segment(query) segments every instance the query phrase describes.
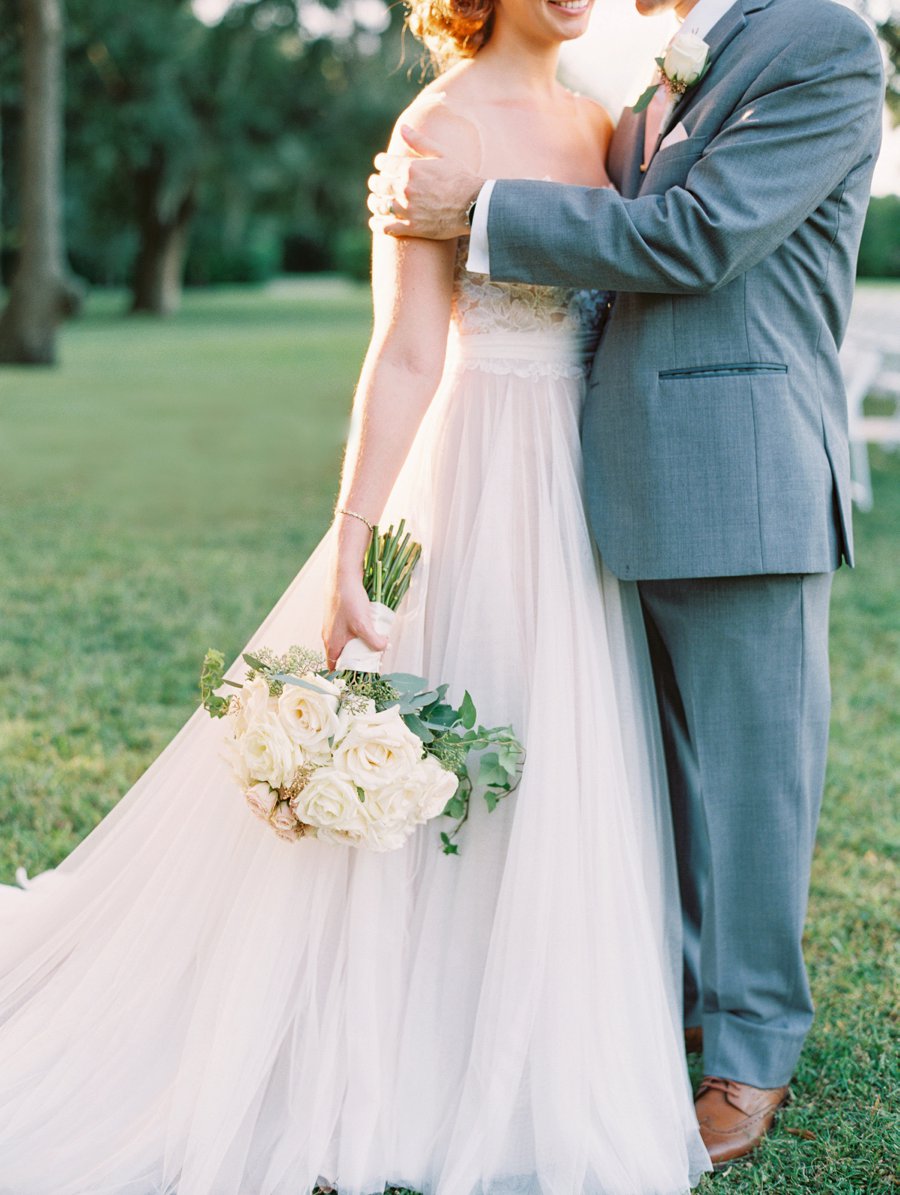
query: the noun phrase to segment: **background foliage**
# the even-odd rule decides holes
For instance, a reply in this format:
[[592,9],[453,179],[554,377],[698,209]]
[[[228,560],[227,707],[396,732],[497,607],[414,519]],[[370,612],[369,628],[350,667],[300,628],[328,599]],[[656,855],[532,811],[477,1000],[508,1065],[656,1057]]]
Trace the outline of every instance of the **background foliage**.
[[[360,24],[360,9],[340,0],[250,0],[234,4],[216,26],[200,22],[188,0],[146,0],[127,6],[116,0],[67,0],[67,70],[65,219],[70,258],[76,273],[97,286],[133,283],[140,253],[153,238],[152,223],[187,205],[188,238],[181,271],[189,285],[230,281],[261,281],[277,273],[334,270],[363,278],[369,269],[364,186],[374,151],[385,144],[392,122],[421,84],[419,46],[401,35],[403,9],[396,5],[385,9],[383,23]],[[0,0],[0,274],[8,282],[18,242],[17,176],[21,117],[19,0]],[[900,199],[874,201],[861,256],[862,275],[900,277]],[[879,24],[891,65],[888,100],[899,114],[900,27],[890,12]]]
[[[123,5],[116,0],[67,0],[66,221],[70,257],[76,272],[94,284],[128,284],[147,229],[148,207],[162,215],[188,199],[192,210],[186,277],[189,283],[261,280],[277,272],[336,269],[363,276],[369,267],[364,186],[374,152],[385,143],[393,121],[418,88],[417,53],[404,65],[400,9],[385,10],[383,28],[360,25],[344,7],[323,25],[324,6],[316,4],[318,33],[305,26],[294,0],[252,0],[232,6],[218,24],[210,26],[197,19],[188,0],[143,0],[139,5]],[[16,190],[22,103],[17,0],[0,0],[0,117],[4,203],[0,212],[4,276],[8,280],[17,245],[18,217]]]

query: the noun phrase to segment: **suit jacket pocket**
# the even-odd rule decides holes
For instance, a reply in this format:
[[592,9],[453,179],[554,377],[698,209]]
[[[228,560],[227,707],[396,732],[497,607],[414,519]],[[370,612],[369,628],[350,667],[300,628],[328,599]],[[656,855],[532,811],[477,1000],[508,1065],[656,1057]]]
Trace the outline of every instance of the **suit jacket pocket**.
[[788,368],[784,363],[762,362],[740,362],[692,367],[661,370],[657,374],[660,380],[684,380],[710,378],[719,378],[787,374]]

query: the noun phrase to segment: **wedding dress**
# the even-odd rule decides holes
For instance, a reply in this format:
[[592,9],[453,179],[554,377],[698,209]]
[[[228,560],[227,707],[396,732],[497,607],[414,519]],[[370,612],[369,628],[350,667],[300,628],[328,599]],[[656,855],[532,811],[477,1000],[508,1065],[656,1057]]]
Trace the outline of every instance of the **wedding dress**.
[[[488,281],[458,268],[445,376],[390,500],[387,518],[408,517],[425,555],[394,628],[384,666],[470,689],[485,724],[514,724],[529,753],[521,787],[493,812],[475,803],[455,858],[440,853],[438,818],[395,853],[377,854],[309,840],[287,844],[249,814],[221,755],[223,726],[198,710],[108,817],[61,865],[23,890],[0,888],[0,1192],[4,1195],[307,1195],[321,1178],[346,1195],[372,1195],[390,1184],[431,1195],[673,1195],[687,1191],[709,1164],[694,1117],[681,1037],[678,902],[662,757],[637,593],[605,571],[591,546],[582,498],[579,420],[605,300],[600,294]],[[320,643],[328,535],[250,641],[247,648]]]

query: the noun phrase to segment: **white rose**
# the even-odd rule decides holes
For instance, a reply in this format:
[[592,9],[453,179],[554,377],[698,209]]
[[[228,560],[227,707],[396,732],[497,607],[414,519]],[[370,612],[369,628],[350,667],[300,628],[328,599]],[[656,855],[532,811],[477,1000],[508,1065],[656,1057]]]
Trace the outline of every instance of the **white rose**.
[[268,683],[263,677],[258,676],[251,681],[245,683],[239,692],[237,705],[231,716],[237,736],[243,735],[252,723],[265,718],[276,706],[276,700],[270,696]]
[[310,673],[302,678],[318,691],[304,687],[286,684],[278,700],[278,716],[291,741],[302,748],[312,758],[328,755],[328,740],[338,733],[339,725],[337,712],[340,689],[326,679]]
[[414,782],[415,770],[411,775],[398,782],[367,793],[362,808],[367,824],[376,823],[384,829],[398,827],[412,821],[421,787]]
[[354,709],[349,708],[347,704],[342,704],[338,714],[338,729],[335,736],[335,744],[339,743],[348,733],[352,724],[356,719],[373,715],[376,711],[375,702],[371,699],[354,696],[353,703]]
[[269,716],[253,721],[238,740],[238,748],[248,772],[254,781],[267,781],[274,789],[290,784],[297,769],[297,754],[281,723],[274,717]]
[[281,800],[277,805],[269,823],[280,837],[289,841],[295,841],[303,836],[303,831],[288,803]]
[[336,845],[357,847],[365,844],[363,843],[363,830],[346,830],[317,827],[315,833],[316,838],[321,841],[328,842]]
[[666,52],[663,69],[665,74],[670,80],[689,86],[697,82],[706,64],[709,52],[709,45],[695,34],[684,33],[676,36]]
[[299,820],[323,830],[359,831],[363,829],[365,819],[361,809],[362,804],[353,782],[344,774],[331,767],[324,767],[317,770],[301,791],[292,799],[291,803]]
[[394,706],[379,713],[354,717],[350,722],[347,733],[335,750],[334,765],[368,793],[398,782],[412,771],[422,755],[422,743],[407,727],[400,716],[398,707]]
[[415,828],[407,824],[387,826],[379,822],[369,822],[358,828],[349,829],[323,828],[316,831],[316,838],[339,845],[382,852],[398,849],[404,845]]
[[358,844],[367,849],[377,852],[386,852],[401,848],[406,842],[414,830],[414,826],[405,823],[398,825],[385,824],[378,822],[371,822],[367,825],[363,840]]
[[455,774],[445,770],[433,756],[426,755],[409,774],[395,784],[368,794],[363,807],[368,821],[377,823],[387,829],[404,825],[411,827],[425,822],[442,814],[448,802],[458,788],[458,779]]
[[256,782],[257,778],[251,775],[246,761],[240,748],[239,740],[234,738],[227,738],[223,745],[222,756],[228,763],[240,788],[246,790]]
[[445,769],[434,756],[426,755],[414,774],[413,781],[418,786],[419,794],[416,810],[416,821],[424,822],[440,815],[458,788],[459,782],[457,775]]
[[264,820],[268,821],[278,802],[278,793],[270,788],[267,783],[261,782],[249,787],[245,794],[247,803],[253,813]]

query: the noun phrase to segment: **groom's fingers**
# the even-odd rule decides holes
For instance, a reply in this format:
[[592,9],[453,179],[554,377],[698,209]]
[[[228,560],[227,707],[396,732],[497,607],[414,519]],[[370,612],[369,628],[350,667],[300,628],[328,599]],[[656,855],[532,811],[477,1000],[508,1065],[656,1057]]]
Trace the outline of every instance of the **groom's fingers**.
[[409,159],[408,155],[402,155],[380,152],[375,156],[373,163],[377,171],[384,176],[393,177],[401,173],[404,167],[408,167]]
[[374,234],[384,234],[396,237],[407,237],[411,235],[410,225],[406,222],[397,220],[390,216],[386,217],[374,215],[369,219],[369,227]]
[[377,217],[391,219],[408,219],[408,210],[401,201],[390,194],[378,195],[370,193],[367,198],[367,207],[372,214]]
[[374,195],[384,197],[391,197],[394,192],[394,184],[392,180],[381,174],[374,174],[369,176],[368,183],[369,191]]

